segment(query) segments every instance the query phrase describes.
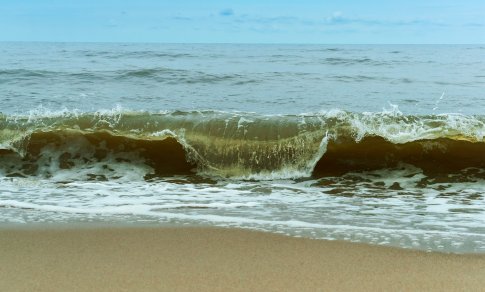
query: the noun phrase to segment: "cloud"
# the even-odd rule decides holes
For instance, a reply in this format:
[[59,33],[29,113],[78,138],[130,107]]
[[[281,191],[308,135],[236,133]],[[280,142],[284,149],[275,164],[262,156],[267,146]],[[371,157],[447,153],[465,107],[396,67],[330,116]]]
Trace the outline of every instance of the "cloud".
[[227,8],[222,10],[219,12],[220,17],[221,16],[230,16],[234,15],[234,11],[230,8]]
[[333,14],[325,19],[329,23],[337,24],[340,23],[348,22],[348,19],[344,18],[342,12],[339,11],[333,12]]
[[318,18],[304,18],[293,16],[276,16],[270,17],[242,14],[244,15],[238,15],[235,19],[236,22],[240,23],[268,25],[296,25],[313,27],[330,26],[349,26],[353,25],[366,26],[381,26],[385,27],[396,26],[444,26],[444,24],[422,19],[398,20],[376,19],[350,17],[346,17],[341,11],[335,11],[329,16]]
[[353,24],[367,26],[380,26],[384,27],[399,26],[447,26],[442,23],[424,19],[398,20],[377,19],[361,18],[355,18],[345,17],[342,12],[336,11],[330,17],[325,17],[322,24],[335,26],[340,25],[351,25]]
[[468,27],[473,27],[480,28],[485,26],[485,24],[483,23],[473,22],[469,22],[471,23],[467,23],[463,26]]
[[176,16],[171,18],[174,20],[179,21],[189,21],[193,20],[192,18],[184,16]]
[[263,24],[295,24],[303,22],[304,20],[297,17],[287,16],[265,17],[259,17],[255,16],[243,15],[243,16],[238,18],[239,23],[240,22],[251,22]]

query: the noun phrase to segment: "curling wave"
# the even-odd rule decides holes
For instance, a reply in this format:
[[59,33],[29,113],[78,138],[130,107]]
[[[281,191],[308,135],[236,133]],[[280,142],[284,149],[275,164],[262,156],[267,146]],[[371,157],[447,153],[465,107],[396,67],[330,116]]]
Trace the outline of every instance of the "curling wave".
[[290,178],[336,176],[350,172],[389,168],[404,163],[421,168],[426,175],[453,173],[470,168],[485,168],[485,117],[456,115],[406,116],[395,108],[378,113],[354,113],[337,110],[313,114],[265,116],[247,113],[233,113],[208,111],[151,113],[145,112],[132,112],[119,109],[91,113],[34,111],[29,115],[0,115],[0,170],[4,176],[56,176],[68,170],[77,174],[77,179],[115,179],[134,172],[145,179],[160,176],[195,173],[204,175],[251,179]]

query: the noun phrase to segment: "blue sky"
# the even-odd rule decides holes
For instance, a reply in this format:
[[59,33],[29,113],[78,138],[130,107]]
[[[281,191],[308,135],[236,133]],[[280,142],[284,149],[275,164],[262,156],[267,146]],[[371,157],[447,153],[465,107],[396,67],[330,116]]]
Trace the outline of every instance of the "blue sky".
[[301,0],[297,1],[279,0],[246,0],[242,1],[194,0],[163,1],[147,0],[129,1],[117,0],[0,0],[0,41],[33,41],[130,42],[221,43],[445,43],[485,43],[485,0],[451,0],[364,1],[351,0],[329,1]]

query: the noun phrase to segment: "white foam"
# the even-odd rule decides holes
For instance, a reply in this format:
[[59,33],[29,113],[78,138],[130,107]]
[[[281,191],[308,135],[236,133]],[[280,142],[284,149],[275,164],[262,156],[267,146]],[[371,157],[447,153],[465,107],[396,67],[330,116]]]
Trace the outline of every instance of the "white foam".
[[[51,179],[38,181],[19,178],[3,178],[0,184],[0,204],[4,211],[0,215],[0,221],[9,222],[20,216],[26,222],[35,222],[81,220],[75,218],[92,218],[89,220],[122,220],[126,222],[137,222],[142,219],[146,222],[174,222],[223,226],[232,226],[329,239],[342,239],[425,249],[444,250],[467,250],[479,251],[485,244],[483,228],[485,221],[483,213],[459,213],[452,209],[467,208],[472,211],[484,209],[483,200],[473,200],[464,205],[460,201],[470,195],[479,195],[482,189],[473,188],[473,184],[464,185],[461,194],[454,197],[440,197],[441,192],[434,190],[434,185],[424,189],[415,186],[423,174],[412,167],[403,167],[383,173],[378,171],[361,174],[365,182],[348,184],[343,177],[332,185],[318,186],[318,179],[298,183],[288,180],[249,182],[234,180],[222,180],[215,184],[172,183],[168,181],[147,182],[132,180],[120,182],[116,180],[108,181],[57,183]],[[386,188],[393,183],[391,177],[406,188],[399,194]],[[353,193],[351,197],[335,195],[332,190],[346,188]],[[374,188],[367,180],[378,182],[384,180],[384,186]],[[428,237],[439,243],[443,248],[433,247]],[[459,242],[461,247],[450,247],[452,243]],[[423,214],[417,217],[416,212]],[[176,179],[183,180],[184,176]]]
[[177,136],[173,131],[168,129],[164,129],[164,130],[154,132],[150,134],[150,136],[157,137],[175,137]]
[[[195,214],[160,212],[155,211],[149,205],[139,204],[135,204],[115,206],[107,206],[100,208],[81,208],[29,203],[12,200],[0,200],[0,206],[29,209],[53,212],[92,214],[141,215],[161,217],[168,219],[172,219],[200,221],[205,221],[213,223],[226,223],[240,225],[251,224],[273,226],[284,226],[292,228],[336,229],[343,231],[357,231],[374,232],[390,234],[422,235],[424,231],[429,235],[454,236],[471,236],[485,238],[485,234],[466,232],[456,232],[433,230],[422,230],[402,228],[398,229],[380,227],[358,226],[354,225],[338,224],[333,225],[312,223],[293,219],[287,220],[266,220],[241,217],[213,215]],[[155,210],[173,208],[177,209],[182,206],[186,208],[210,208],[206,205],[169,205],[164,208],[155,207]],[[227,205],[221,204],[214,204],[213,208],[228,207],[250,207],[254,204],[231,204]]]

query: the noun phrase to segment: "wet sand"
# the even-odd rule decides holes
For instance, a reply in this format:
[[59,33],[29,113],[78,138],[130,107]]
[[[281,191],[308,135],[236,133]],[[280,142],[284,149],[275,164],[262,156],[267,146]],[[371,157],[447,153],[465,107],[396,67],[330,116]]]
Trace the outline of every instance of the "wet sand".
[[389,291],[393,290],[460,291],[477,291],[485,289],[485,255],[459,255],[423,252],[343,242],[303,239],[243,230],[206,228],[71,228],[6,228],[0,229],[0,291]]

